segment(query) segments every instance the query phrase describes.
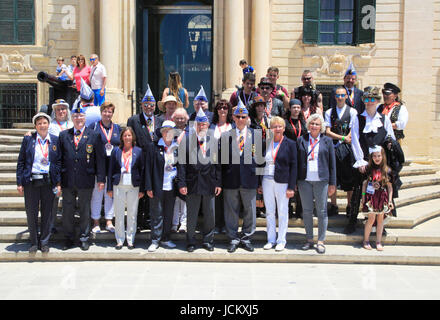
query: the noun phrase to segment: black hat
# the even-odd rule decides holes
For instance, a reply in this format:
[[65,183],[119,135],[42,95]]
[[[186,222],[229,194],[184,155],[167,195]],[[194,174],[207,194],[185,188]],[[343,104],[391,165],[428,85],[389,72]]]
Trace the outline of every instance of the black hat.
[[268,77],[262,77],[259,84],[258,85],[258,86],[265,85],[270,85],[273,89],[274,87],[274,86],[272,82],[270,81]]
[[395,94],[397,94],[401,92],[400,88],[395,85],[391,83],[386,83],[385,82],[384,87],[382,91],[390,91]]

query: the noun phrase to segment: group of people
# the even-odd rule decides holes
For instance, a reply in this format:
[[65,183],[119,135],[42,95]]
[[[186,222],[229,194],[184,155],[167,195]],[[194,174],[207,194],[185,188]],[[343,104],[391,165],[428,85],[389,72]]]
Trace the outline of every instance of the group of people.
[[[89,250],[89,232],[99,233],[103,198],[107,231],[114,232],[118,251],[126,243],[129,249],[135,248],[136,230],[146,229],[149,218],[152,239],[147,251],[154,252],[160,247],[176,248],[170,234],[180,231],[186,232],[186,248],[189,253],[196,249],[196,227],[201,215],[202,247],[209,251],[214,251],[214,234],[225,231],[229,242],[227,250],[230,254],[240,247],[253,252],[252,236],[256,229],[257,207],[266,217],[267,241],[263,249],[285,250],[290,207],[295,203],[296,215],[303,218],[306,234],[303,250],[316,249],[318,253],[324,254],[328,215],[337,214],[336,189],[347,190],[347,215],[349,219],[345,232],[354,233],[360,207],[365,216],[364,248],[371,249],[368,238],[376,223],[377,250],[383,250],[381,239],[385,217],[395,213],[394,199],[401,184],[398,175],[404,161],[400,144],[408,117],[406,108],[398,96],[400,88],[387,82],[382,90],[384,104],[379,105],[381,93],[378,87],[367,87],[362,91],[354,87],[356,72],[351,68],[346,72],[343,85],[333,90],[329,109],[324,112],[321,93],[314,88],[311,72],[307,70],[302,75],[303,86],[293,89],[289,99],[287,90],[276,83],[280,71],[272,66],[255,88],[255,76],[251,71],[243,74],[243,85],[227,100],[221,98],[209,112],[209,102],[202,86],[194,101],[195,112],[188,116],[185,106],[188,102],[186,90],[167,88],[157,103],[149,87],[143,99],[141,112],[129,118],[125,129],[112,122],[116,106],[107,101],[99,107],[92,102],[96,93],[81,78],[80,101],[72,108],[62,99],[53,104],[53,117],[43,113],[36,114],[33,119],[36,131],[23,139],[17,166],[17,190],[24,195],[31,243],[30,252],[49,252],[49,240],[54,226],[59,197],[63,195],[62,227],[65,239],[63,250],[71,249],[79,239],[81,249]],[[315,247],[313,231],[313,214],[318,216],[318,239]],[[79,212],[79,236],[75,234],[75,210]],[[37,223],[39,206],[42,218],[39,236]],[[328,196],[332,204],[327,208]],[[239,232],[240,217],[243,224]]]

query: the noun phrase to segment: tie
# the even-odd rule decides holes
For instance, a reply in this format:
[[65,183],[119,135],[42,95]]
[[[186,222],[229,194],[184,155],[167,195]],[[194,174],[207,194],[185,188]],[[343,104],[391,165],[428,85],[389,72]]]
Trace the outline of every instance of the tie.
[[77,136],[81,135],[81,131],[80,130],[76,130],[75,135],[76,136]]
[[148,118],[147,121],[147,125],[150,129],[152,123],[151,118]]
[[239,145],[240,152],[242,152],[244,148],[244,139],[243,134],[244,133],[240,132],[240,135],[238,143]]

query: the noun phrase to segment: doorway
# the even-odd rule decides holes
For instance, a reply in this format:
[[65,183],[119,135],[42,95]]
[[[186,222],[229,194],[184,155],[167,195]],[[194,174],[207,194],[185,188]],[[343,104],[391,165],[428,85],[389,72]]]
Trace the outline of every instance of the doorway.
[[142,23],[138,25],[138,30],[142,35],[138,37],[138,73],[138,97],[142,98],[148,83],[157,101],[161,100],[164,89],[168,87],[168,73],[178,71],[181,77],[183,86],[187,89],[189,98],[189,106],[187,110],[189,115],[194,111],[193,100],[203,84],[208,100],[212,101],[212,29],[212,1],[193,2],[167,1],[168,5],[154,5],[154,1],[142,1],[141,12],[138,16],[138,22],[140,18]]

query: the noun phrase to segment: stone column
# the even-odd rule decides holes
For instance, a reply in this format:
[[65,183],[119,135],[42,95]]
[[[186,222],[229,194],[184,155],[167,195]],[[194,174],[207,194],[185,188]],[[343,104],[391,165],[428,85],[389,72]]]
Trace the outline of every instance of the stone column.
[[271,40],[271,17],[270,0],[252,0],[252,14],[251,18],[252,22],[251,41],[251,59],[252,65],[255,69],[257,84],[260,78],[266,75],[266,72],[271,60],[271,48],[270,44]]
[[95,53],[95,38],[94,36],[95,32],[94,28],[95,24],[94,20],[95,16],[95,0],[89,0],[87,1],[80,1],[79,4],[79,41],[79,54],[83,54],[87,61],[92,53]]
[[224,0],[224,58],[225,84],[228,93],[223,92],[223,96],[229,98],[229,92],[235,91],[235,85],[241,85],[242,71],[239,65],[239,61],[244,58],[244,0]]
[[[406,154],[415,157],[431,157],[436,147],[434,141],[438,141],[440,135],[438,130],[432,130],[435,124],[434,113],[432,77],[433,62],[434,16],[434,6],[432,1],[415,2],[413,1],[405,1],[403,9],[403,21],[401,67],[401,84],[402,96],[409,113],[409,121],[405,131],[406,138],[403,141],[403,148]],[[420,143],[420,128],[424,129],[424,136],[431,137],[430,142]]]

